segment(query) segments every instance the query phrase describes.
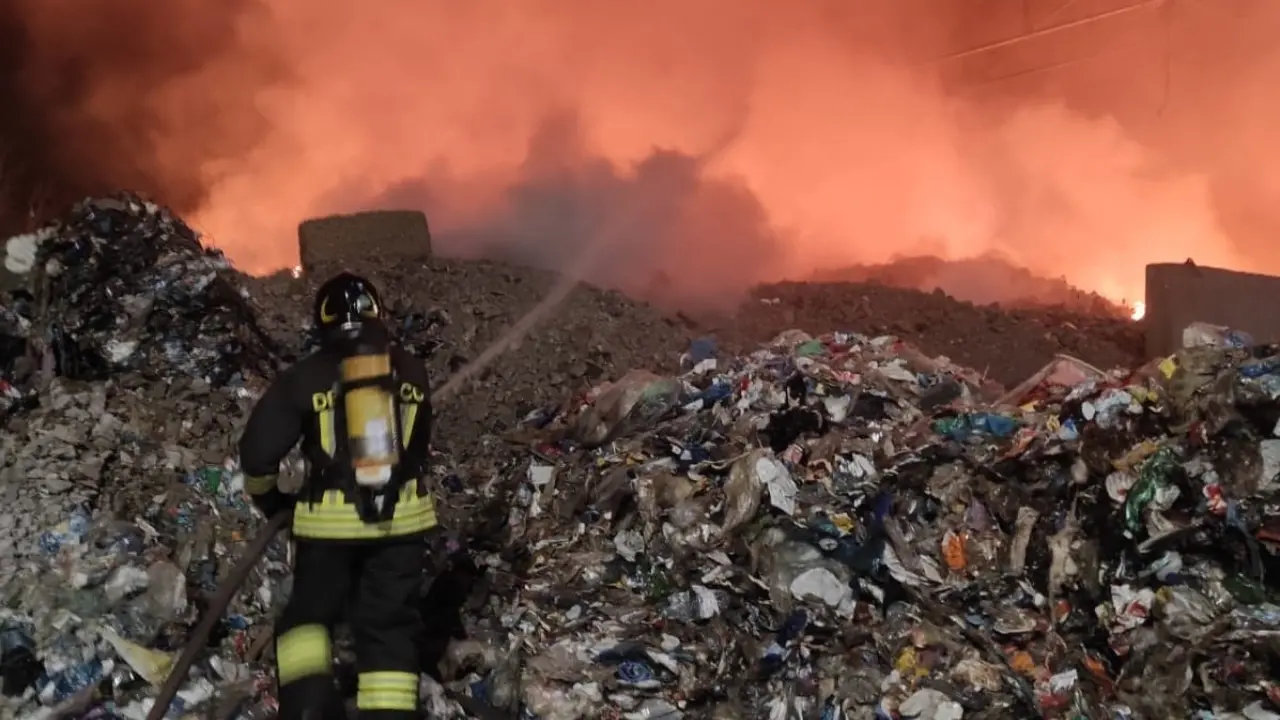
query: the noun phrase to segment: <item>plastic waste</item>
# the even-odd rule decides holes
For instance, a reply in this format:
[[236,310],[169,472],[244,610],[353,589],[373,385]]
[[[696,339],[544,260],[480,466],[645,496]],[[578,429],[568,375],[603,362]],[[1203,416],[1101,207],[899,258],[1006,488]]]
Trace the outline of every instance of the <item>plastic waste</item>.
[[1204,347],[1225,348],[1247,348],[1255,344],[1253,339],[1249,334],[1223,326],[1214,325],[1196,321],[1182,330],[1182,344],[1184,348]]
[[667,413],[678,404],[682,391],[681,383],[672,379],[663,378],[645,370],[633,370],[600,392],[595,400],[577,422],[575,434],[579,441],[589,447],[600,445],[625,430],[629,426],[641,426],[655,421]]
[[674,620],[687,622],[709,620],[728,608],[730,601],[728,594],[723,591],[718,592],[701,585],[694,585],[690,590],[673,594],[668,597],[662,610],[662,616]]

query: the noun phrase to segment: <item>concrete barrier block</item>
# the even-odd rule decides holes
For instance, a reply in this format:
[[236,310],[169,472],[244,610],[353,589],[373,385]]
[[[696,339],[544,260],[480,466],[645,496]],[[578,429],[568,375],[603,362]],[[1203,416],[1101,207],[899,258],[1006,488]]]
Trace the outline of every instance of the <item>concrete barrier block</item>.
[[349,258],[426,258],[431,256],[431,239],[426,216],[421,211],[374,211],[345,215],[337,215],[306,220],[298,227],[299,255],[304,272],[318,264],[340,263]]
[[1259,342],[1280,341],[1280,277],[1233,271],[1184,263],[1148,264],[1146,271],[1145,349],[1150,357],[1166,356],[1180,348],[1182,329],[1196,321],[1225,326],[1249,333]]

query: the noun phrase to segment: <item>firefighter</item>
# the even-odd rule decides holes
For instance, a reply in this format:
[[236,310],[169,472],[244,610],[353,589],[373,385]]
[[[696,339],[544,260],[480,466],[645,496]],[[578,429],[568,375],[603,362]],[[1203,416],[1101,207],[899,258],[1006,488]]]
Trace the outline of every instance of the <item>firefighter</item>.
[[[293,591],[275,630],[280,719],[345,717],[332,674],[331,629],[346,613],[355,637],[358,675],[357,705],[360,719],[387,720],[416,717],[420,668],[415,640],[422,630],[418,602],[424,571],[425,533],[436,525],[434,501],[423,482],[431,424],[426,367],[390,339],[378,293],[368,280],[345,272],[324,283],[315,297],[314,320],[322,336],[320,349],[281,373],[255,406],[239,445],[247,492],[266,515],[294,509],[292,532],[296,545]],[[280,463],[299,440],[308,463],[307,479],[297,495],[286,495],[275,484]]]

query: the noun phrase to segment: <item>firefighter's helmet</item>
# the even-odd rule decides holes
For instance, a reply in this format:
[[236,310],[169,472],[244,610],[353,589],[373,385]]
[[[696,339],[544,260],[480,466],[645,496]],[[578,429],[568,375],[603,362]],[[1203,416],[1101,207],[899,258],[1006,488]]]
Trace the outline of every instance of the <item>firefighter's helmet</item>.
[[324,334],[339,330],[353,330],[367,323],[381,320],[383,312],[382,303],[377,290],[369,280],[348,272],[343,272],[326,281],[317,292],[313,309],[315,326]]

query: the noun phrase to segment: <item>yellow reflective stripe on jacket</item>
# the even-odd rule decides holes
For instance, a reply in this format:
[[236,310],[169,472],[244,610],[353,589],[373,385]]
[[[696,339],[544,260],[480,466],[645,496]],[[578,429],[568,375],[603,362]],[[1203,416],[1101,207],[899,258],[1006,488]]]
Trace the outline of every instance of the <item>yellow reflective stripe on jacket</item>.
[[332,409],[326,409],[318,413],[319,434],[320,444],[323,451],[331,457],[335,454],[337,447],[335,433],[335,416]]
[[407,448],[413,432],[413,428],[415,423],[419,405],[415,403],[407,403],[401,405],[400,411],[401,417],[402,446]]
[[294,536],[315,539],[373,539],[393,537],[426,531],[436,526],[437,522],[433,497],[429,493],[419,498],[417,492],[417,482],[411,482],[401,493],[391,520],[378,523],[366,523],[359,516],[354,505],[345,501],[343,494],[336,490],[327,491],[314,503],[300,501],[295,510],[293,525]]
[[276,641],[276,659],[279,684],[284,685],[311,676],[327,674],[331,671],[331,648],[328,632],[323,625],[310,624],[296,627],[285,632]]
[[262,476],[250,476],[246,475],[244,479],[244,490],[251,495],[261,495],[277,488],[277,483],[278,475],[273,474]]
[[415,673],[391,671],[378,671],[358,674],[357,709],[365,710],[413,711],[417,709],[418,693],[418,677]]

